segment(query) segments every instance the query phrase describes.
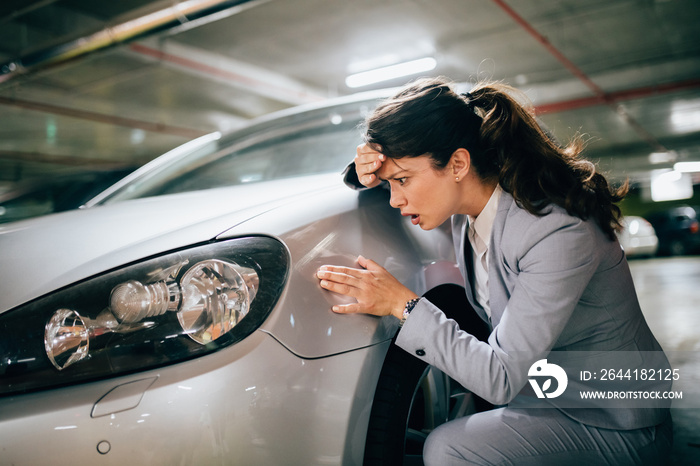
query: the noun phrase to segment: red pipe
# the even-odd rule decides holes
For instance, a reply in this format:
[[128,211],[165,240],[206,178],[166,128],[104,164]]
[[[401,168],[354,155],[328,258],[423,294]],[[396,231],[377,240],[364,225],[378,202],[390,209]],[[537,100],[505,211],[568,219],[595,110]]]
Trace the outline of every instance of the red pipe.
[[509,6],[502,0],[493,0],[498,6],[529,33],[534,38],[542,45],[556,58],[573,74],[577,77],[592,90],[594,94],[602,98],[606,98],[603,90],[590,79],[585,73],[566,57],[529,23],[519,15]]
[[605,94],[605,99],[598,96],[587,97],[539,105],[535,107],[536,113],[553,113],[572,110],[614,102],[637,99],[676,91],[689,90],[700,88],[700,79],[691,79],[684,81],[655,85],[609,93]]
[[321,100],[320,98],[311,94],[301,91],[291,90],[260,82],[246,76],[212,66],[207,64],[152,48],[138,43],[134,43],[128,46],[132,51],[158,60],[165,61],[187,68],[244,84],[254,88],[266,87],[268,89],[276,89],[277,92],[289,95],[296,98],[311,100]]
[[545,107],[545,111],[558,111],[584,107],[594,105],[607,104],[614,112],[622,117],[624,121],[634,129],[641,138],[657,151],[666,151],[665,147],[630,115],[616,105],[613,94],[606,93],[596,84],[579,68],[554,46],[529,23],[502,0],[491,0],[542,45],[574,75],[592,91],[594,96],[589,98],[577,99],[562,103],[538,107],[541,109]]
[[204,135],[206,132],[193,129],[173,126],[160,123],[156,123],[104,114],[85,110],[74,109],[43,103],[17,99],[0,96],[0,105],[7,105],[46,113],[99,122],[119,126],[142,129],[146,131],[167,134],[184,137],[190,139]]

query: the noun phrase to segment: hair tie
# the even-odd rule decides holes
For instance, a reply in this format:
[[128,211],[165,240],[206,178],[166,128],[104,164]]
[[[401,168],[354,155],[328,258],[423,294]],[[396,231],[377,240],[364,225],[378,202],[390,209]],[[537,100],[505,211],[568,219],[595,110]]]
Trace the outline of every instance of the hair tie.
[[471,93],[469,92],[465,92],[460,95],[467,99],[466,104],[469,108],[473,110],[475,106],[474,101],[474,99]]

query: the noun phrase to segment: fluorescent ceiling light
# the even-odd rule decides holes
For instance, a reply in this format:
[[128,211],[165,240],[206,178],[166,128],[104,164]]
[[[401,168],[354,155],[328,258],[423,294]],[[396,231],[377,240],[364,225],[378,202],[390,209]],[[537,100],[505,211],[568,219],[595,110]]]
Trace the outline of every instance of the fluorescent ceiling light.
[[688,173],[683,173],[673,170],[651,170],[651,197],[653,201],[657,202],[692,198],[693,194],[693,186],[691,177]]
[[673,167],[675,171],[682,172],[700,172],[700,161],[694,161],[690,162],[681,162],[675,163]]
[[348,76],[345,81],[347,86],[351,88],[356,88],[384,81],[432,70],[436,67],[437,63],[435,59],[430,57],[420,59],[406,62],[358,73]]
[[698,99],[691,99],[693,100],[682,101],[678,101],[671,104],[671,109],[670,122],[674,131],[680,133],[688,133],[700,130],[700,111],[698,108]]
[[652,164],[662,164],[675,162],[677,158],[677,153],[674,151],[667,151],[663,152],[654,152],[649,155],[649,162]]

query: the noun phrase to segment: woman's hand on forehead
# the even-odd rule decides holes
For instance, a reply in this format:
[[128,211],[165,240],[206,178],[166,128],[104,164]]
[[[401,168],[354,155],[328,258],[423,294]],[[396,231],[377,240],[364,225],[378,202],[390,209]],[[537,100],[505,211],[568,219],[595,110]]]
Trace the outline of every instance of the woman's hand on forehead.
[[376,172],[381,168],[383,163],[386,159],[386,156],[375,150],[366,143],[358,146],[357,149],[357,153],[354,160],[356,172],[359,180],[365,187],[372,188],[378,185],[383,181],[378,177]]

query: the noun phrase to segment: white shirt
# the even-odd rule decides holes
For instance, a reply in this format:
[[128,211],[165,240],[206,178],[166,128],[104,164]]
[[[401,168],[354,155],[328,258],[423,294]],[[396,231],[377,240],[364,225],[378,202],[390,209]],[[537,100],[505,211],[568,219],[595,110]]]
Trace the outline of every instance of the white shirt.
[[473,261],[475,298],[482,307],[490,318],[491,312],[489,300],[488,281],[488,275],[489,265],[488,252],[493,224],[497,213],[499,200],[502,190],[499,185],[497,185],[482,212],[476,218],[468,215],[469,225],[468,238],[472,247],[473,254],[472,255]]

